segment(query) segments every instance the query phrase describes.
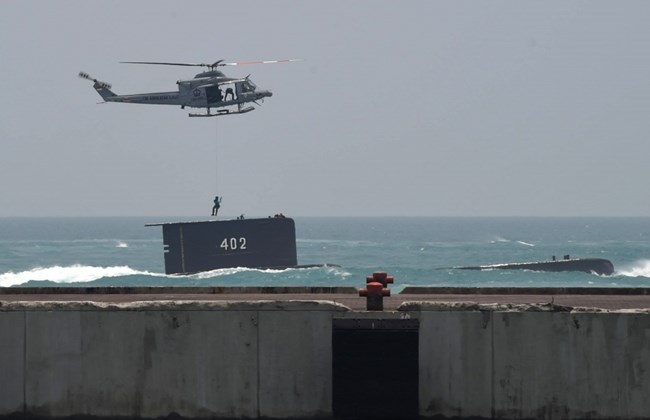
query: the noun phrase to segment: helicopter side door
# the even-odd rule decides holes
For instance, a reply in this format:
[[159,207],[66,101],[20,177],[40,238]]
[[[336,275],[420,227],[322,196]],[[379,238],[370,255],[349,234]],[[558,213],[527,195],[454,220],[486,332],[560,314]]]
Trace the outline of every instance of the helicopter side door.
[[178,82],[179,88],[179,93],[184,99],[184,105],[194,107],[201,107],[218,106],[223,100],[223,94],[218,85],[214,84],[199,84],[194,81],[187,82],[183,81],[184,82]]
[[211,86],[206,86],[205,89],[205,96],[207,100],[207,103],[211,105],[211,104],[218,103],[223,101],[223,95],[221,90],[217,85],[213,85]]

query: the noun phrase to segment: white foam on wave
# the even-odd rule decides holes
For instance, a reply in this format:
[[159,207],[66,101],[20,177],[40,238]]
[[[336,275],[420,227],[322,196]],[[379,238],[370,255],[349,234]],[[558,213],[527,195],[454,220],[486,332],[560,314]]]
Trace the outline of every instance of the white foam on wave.
[[127,248],[129,247],[128,243],[120,241],[116,245],[117,248]]
[[44,267],[38,267],[30,270],[15,273],[10,271],[6,273],[0,274],[0,287],[8,287],[22,284],[31,281],[52,281],[58,283],[73,283],[94,281],[106,277],[116,277],[134,275],[160,275],[158,274],[135,270],[127,266],[120,266],[102,267],[78,265],[73,265],[64,267],[60,266]]
[[326,266],[324,267],[320,267],[320,269],[325,269],[329,274],[343,278],[347,278],[353,274],[343,269],[342,267],[338,266]]
[[278,269],[263,269],[240,267],[216,269],[214,270],[186,275],[170,275],[169,277],[179,276],[200,279],[208,279],[217,277],[234,275],[240,273],[251,272],[271,274],[284,273],[288,273],[294,271],[319,270],[326,270],[328,273],[342,277],[346,277],[351,275],[340,267],[329,265],[324,266],[307,267]]
[[217,269],[209,271],[192,274],[187,276],[182,276],[187,277],[199,279],[207,279],[217,277],[233,275],[238,273],[249,272],[279,273],[285,270],[258,269],[241,267],[236,267],[232,268],[227,268]]
[[640,260],[630,265],[621,267],[616,270],[616,274],[624,276],[633,277],[645,277],[650,278],[650,262],[649,258],[644,260]]
[[513,242],[519,244],[531,247],[532,247],[536,246],[534,244],[519,240],[511,240],[500,236],[496,236],[493,240],[490,241],[490,243],[509,243]]

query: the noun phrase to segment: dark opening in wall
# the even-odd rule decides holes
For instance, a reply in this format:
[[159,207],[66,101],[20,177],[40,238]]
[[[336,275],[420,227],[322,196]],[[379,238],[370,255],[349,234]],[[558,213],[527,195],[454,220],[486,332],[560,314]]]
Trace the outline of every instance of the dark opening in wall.
[[418,344],[419,324],[417,319],[335,319],[333,326],[333,411],[336,418],[346,419],[357,418],[396,418],[405,419],[418,417]]

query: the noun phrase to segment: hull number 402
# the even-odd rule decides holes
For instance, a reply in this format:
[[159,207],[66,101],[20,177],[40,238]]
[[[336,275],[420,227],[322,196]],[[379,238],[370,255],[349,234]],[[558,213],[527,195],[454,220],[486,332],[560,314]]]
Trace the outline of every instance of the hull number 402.
[[219,247],[227,251],[230,250],[246,250],[246,242],[247,242],[245,237],[238,237],[240,238],[233,237],[230,238],[224,238]]

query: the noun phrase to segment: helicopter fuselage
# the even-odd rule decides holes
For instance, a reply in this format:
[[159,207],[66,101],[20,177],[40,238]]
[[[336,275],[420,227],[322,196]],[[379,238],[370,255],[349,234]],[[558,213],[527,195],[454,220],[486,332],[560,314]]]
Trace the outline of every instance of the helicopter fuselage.
[[258,90],[256,86],[249,78],[239,79],[225,77],[220,71],[208,71],[196,75],[193,79],[177,81],[178,91],[145,93],[121,95],[114,94],[105,83],[97,81],[93,86],[106,102],[166,105],[175,105],[183,107],[204,108],[218,108],[234,106],[238,106],[241,112],[241,105],[250,102],[254,102],[272,96],[272,92],[265,90]]
[[[256,85],[250,80],[249,75],[244,78],[229,78],[216,68],[223,66],[235,66],[253,64],[268,64],[301,61],[303,59],[284,59],[277,60],[230,62],[219,60],[211,64],[203,63],[158,62],[146,61],[125,61],[121,63],[135,64],[208,67],[209,70],[196,74],[193,79],[176,81],[179,90],[171,92],[159,92],[119,95],[111,91],[111,85],[93,78],[88,73],[80,72],[79,77],[95,82],[93,87],[106,102],[149,104],[160,105],[176,105],[181,107],[206,108],[207,114],[189,114],[189,116],[212,116],[230,114],[239,114],[252,111],[255,107],[242,105],[252,102],[258,105],[264,98],[272,96],[272,92],[265,90],[258,90]],[[217,114],[211,114],[210,112],[211,108],[216,108]]]

